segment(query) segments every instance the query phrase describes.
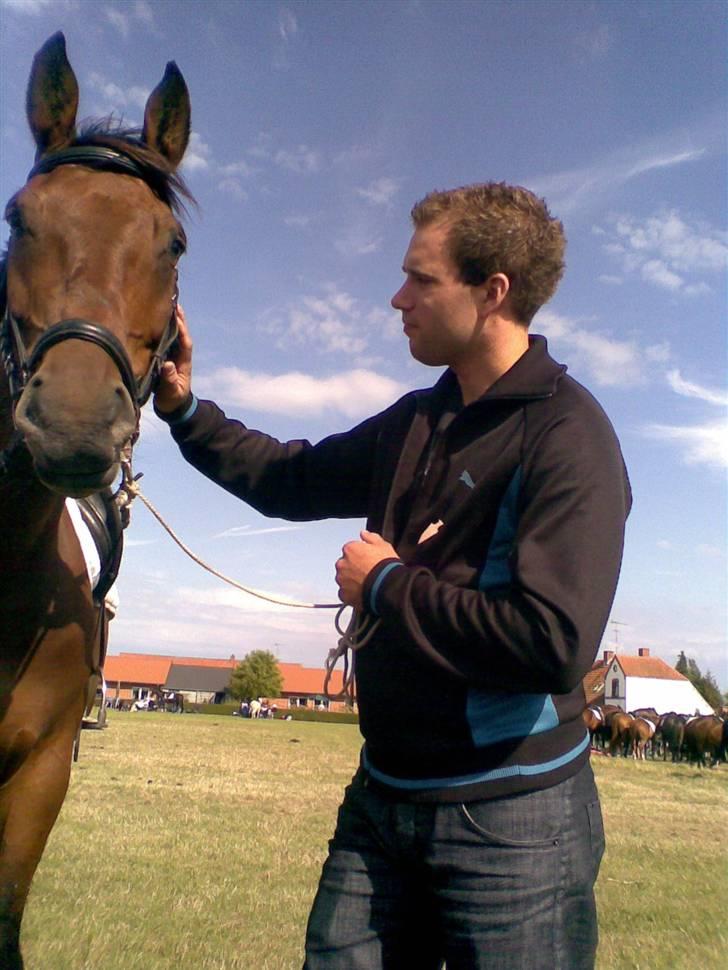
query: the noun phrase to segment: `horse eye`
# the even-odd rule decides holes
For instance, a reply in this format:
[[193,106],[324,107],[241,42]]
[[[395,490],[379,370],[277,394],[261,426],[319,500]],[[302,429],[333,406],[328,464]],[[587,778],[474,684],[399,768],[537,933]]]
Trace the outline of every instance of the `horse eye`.
[[172,254],[175,259],[180,258],[184,254],[186,247],[184,240],[177,236],[172,242],[170,248]]
[[5,220],[8,224],[12,233],[15,235],[21,234],[24,230],[24,225],[21,212],[18,206],[13,205],[7,207],[5,214]]

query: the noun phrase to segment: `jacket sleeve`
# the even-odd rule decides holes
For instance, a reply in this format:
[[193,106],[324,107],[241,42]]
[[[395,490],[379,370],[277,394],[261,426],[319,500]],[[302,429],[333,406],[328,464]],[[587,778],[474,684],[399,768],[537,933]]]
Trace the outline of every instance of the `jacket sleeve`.
[[533,459],[523,461],[518,524],[509,559],[511,582],[493,590],[465,588],[439,580],[428,568],[389,561],[373,569],[364,585],[366,600],[386,624],[398,631],[400,642],[426,654],[436,663],[475,686],[500,691],[566,693],[575,688],[593,663],[611,608],[620,569],[626,519],[631,501],[629,485],[617,439],[606,417],[589,423],[567,414],[554,422],[531,450]]
[[299,521],[336,517],[363,517],[367,513],[371,478],[377,441],[384,421],[383,414],[368,420],[348,432],[329,437],[314,445],[304,439],[284,443],[228,417],[213,402],[200,400],[190,419],[171,425],[172,434],[186,460],[212,481],[248,503],[264,515]]

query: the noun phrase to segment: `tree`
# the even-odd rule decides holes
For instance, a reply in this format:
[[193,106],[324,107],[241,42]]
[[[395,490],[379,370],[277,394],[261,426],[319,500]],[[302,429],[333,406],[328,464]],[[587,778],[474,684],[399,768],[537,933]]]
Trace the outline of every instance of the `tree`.
[[708,670],[701,680],[700,685],[696,685],[696,687],[711,707],[716,711],[720,709],[722,702],[722,695],[719,687],[712,673]]
[[681,651],[675,666],[676,670],[684,675],[693,685],[710,706],[716,710],[720,708],[722,701],[722,696],[718,685],[710,670],[703,676],[697,663],[693,658],[687,658],[683,650]]
[[230,686],[230,692],[236,699],[249,700],[259,697],[279,697],[283,681],[282,675],[275,656],[268,651],[256,650],[248,654],[233,671]]

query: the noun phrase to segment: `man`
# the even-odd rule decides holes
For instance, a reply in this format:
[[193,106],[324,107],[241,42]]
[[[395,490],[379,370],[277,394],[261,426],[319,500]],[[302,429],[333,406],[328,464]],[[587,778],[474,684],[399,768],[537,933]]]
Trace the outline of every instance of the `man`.
[[564,232],[542,202],[524,189],[492,183],[430,194],[413,208],[414,233],[404,260],[405,283],[393,298],[415,359],[447,370],[432,389],[410,393],[381,414],[313,446],[302,440],[283,444],[227,418],[210,402],[197,402],[190,391],[191,347],[185,328],[176,362],[166,364],[156,402],[188,462],[266,514],[295,519],[367,516],[367,530],[345,546],[335,569],[342,601],[379,621],[374,635],[356,654],[357,693],[364,744],[360,768],[346,792],[308,925],[305,962],[307,970],[435,969],[446,961],[448,970],[593,967],[597,936],[593,889],[603,849],[601,813],[588,759],[589,739],[581,718],[585,703],[581,682],[598,649],[615,591],[631,494],[618,443],[600,406],[548,356],[544,339],[527,335],[533,314],[553,295],[563,270]]

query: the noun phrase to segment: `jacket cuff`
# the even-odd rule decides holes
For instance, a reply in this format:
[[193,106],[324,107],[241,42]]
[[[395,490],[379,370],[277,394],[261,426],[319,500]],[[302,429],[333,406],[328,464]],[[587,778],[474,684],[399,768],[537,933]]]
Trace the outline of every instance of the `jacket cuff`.
[[170,412],[159,411],[155,403],[153,406],[155,414],[163,421],[170,425],[176,425],[188,420],[195,413],[198,404],[198,400],[194,394],[190,391],[184,402],[177,408]]
[[379,614],[377,607],[377,598],[382,587],[390,573],[396,569],[405,565],[401,559],[390,558],[381,561],[370,571],[365,580],[362,593],[363,602],[366,608],[377,617]]

